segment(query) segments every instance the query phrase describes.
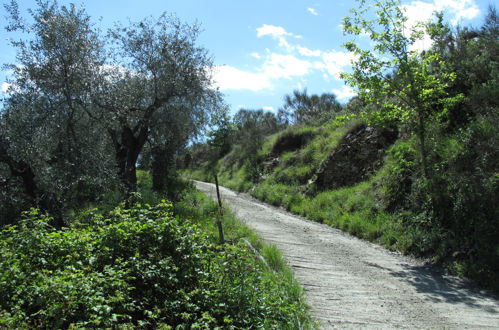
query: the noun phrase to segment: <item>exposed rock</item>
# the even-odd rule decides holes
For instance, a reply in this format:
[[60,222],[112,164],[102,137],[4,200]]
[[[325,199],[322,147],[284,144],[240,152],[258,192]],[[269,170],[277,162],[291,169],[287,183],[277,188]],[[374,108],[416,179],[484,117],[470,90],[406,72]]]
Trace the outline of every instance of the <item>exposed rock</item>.
[[363,124],[356,127],[345,136],[339,144],[322,164],[317,172],[314,182],[317,190],[335,189],[356,184],[365,180],[382,166],[385,151],[390,145],[394,143],[398,135],[397,131],[392,129],[376,129]]
[[304,132],[300,133],[292,132],[293,131],[286,133],[282,134],[277,140],[274,145],[271,152],[275,156],[279,156],[285,152],[294,151],[300,149],[308,143],[316,134],[315,132],[311,131]]
[[279,156],[286,152],[294,151],[303,148],[306,144],[312,140],[316,133],[312,131],[303,132],[299,133],[291,131],[283,134],[279,136],[272,149],[269,155],[261,162],[262,174],[264,176],[270,173],[280,164],[280,160]]

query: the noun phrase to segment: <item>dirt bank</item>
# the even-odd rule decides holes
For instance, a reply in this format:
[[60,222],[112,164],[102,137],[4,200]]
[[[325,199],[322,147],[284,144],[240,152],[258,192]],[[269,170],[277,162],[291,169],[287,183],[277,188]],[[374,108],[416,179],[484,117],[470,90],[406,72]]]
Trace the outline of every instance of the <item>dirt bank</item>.
[[[460,329],[499,328],[499,304],[498,300],[474,289],[466,281],[444,274],[433,267],[426,266],[406,257],[388,251],[376,245],[361,240],[327,226],[301,218],[255,200],[248,195],[221,188],[221,194],[224,201],[238,217],[250,226],[266,241],[276,245],[283,253],[305,290],[307,299],[314,316],[324,328],[367,328],[388,329],[392,328],[431,329]],[[216,196],[214,185],[196,181],[197,188],[212,197]]]

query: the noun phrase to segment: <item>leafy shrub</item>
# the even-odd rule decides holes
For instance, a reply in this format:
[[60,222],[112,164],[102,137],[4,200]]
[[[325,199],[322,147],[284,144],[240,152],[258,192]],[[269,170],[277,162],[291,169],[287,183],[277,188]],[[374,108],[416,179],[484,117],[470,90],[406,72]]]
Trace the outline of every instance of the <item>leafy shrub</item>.
[[413,139],[409,139],[405,140],[401,139],[387,150],[387,155],[385,159],[385,163],[378,176],[380,180],[379,186],[383,196],[383,200],[387,209],[392,210],[407,206],[407,197],[410,192],[414,178],[417,165],[416,162],[416,152]]
[[282,282],[263,270],[264,266],[256,261],[253,254],[243,245],[217,247],[194,225],[172,215],[171,204],[162,202],[156,206],[138,205],[131,209],[115,208],[107,218],[89,211],[69,228],[56,229],[50,225],[51,219],[35,210],[26,213],[17,226],[5,227],[0,235],[0,326],[34,328],[101,327],[129,326],[134,327],[163,327],[176,326],[196,328],[233,327],[292,327],[296,322],[295,312],[302,307],[295,296],[289,296],[281,286]]

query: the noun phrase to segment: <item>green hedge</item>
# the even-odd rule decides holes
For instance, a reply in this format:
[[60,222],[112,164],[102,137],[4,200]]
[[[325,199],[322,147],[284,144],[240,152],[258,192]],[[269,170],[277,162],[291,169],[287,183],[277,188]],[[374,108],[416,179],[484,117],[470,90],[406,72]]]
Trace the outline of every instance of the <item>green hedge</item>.
[[294,315],[299,306],[288,297],[245,245],[234,245],[215,246],[197,226],[172,215],[170,203],[164,201],[156,206],[138,205],[131,209],[117,208],[106,217],[89,212],[69,228],[57,229],[51,226],[51,219],[35,210],[26,213],[18,225],[3,228],[0,243],[0,327],[49,328],[93,327],[138,327],[168,328],[179,326],[183,328],[211,328],[219,326],[234,328],[284,328],[293,327],[297,321]]

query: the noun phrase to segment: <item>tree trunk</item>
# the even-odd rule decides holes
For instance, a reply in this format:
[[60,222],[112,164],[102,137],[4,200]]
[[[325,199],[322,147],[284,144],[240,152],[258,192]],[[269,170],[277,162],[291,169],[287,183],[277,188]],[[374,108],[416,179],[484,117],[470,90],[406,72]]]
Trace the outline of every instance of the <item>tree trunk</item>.
[[130,197],[132,193],[137,191],[137,186],[136,165],[139,155],[142,150],[147,138],[148,132],[148,127],[144,125],[139,129],[136,127],[135,131],[139,131],[136,136],[130,127],[123,127],[121,130],[119,139],[116,131],[112,130],[109,131],[115,147],[117,166],[118,164],[118,174],[124,186],[126,197]]
[[166,148],[162,148],[158,146],[152,148],[152,183],[154,191],[160,192],[165,190],[167,181],[169,165],[170,165],[168,152],[167,152]]
[[11,155],[9,155],[7,150],[8,148],[6,141],[2,139],[0,142],[0,161],[6,164],[9,168],[13,176],[20,177],[23,183],[24,191],[26,195],[30,197],[34,201],[36,201],[38,197],[38,189],[37,185],[35,181],[35,175],[32,169],[29,164],[23,161],[18,161],[14,159]]

